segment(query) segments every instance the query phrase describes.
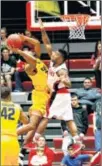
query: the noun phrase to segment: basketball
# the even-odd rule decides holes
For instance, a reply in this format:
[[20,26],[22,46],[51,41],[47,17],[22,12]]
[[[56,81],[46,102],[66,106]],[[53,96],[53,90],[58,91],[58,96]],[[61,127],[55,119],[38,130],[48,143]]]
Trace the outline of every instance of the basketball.
[[15,48],[21,48],[23,44],[22,40],[18,34],[12,34],[8,36],[7,41],[7,45]]

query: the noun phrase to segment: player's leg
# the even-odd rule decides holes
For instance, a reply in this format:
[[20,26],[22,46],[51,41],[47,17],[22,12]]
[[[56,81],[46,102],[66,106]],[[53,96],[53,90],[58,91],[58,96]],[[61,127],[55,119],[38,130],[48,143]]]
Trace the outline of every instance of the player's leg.
[[36,100],[36,102],[32,108],[36,110],[40,110],[41,115],[42,119],[40,119],[39,124],[38,124],[34,139],[36,138],[37,139],[42,133],[43,135],[43,133],[46,128],[48,121],[48,119],[46,118],[44,118],[46,114],[47,111],[46,106],[47,101],[48,103],[49,94],[42,92],[44,93],[40,92],[36,92],[34,96],[32,96],[34,101]]
[[34,136],[34,139],[38,139],[40,135],[44,133],[44,131],[46,128],[49,120],[47,118],[43,118],[39,124],[37,128],[36,132]]
[[67,126],[70,131],[70,132],[73,137],[79,134],[76,133],[78,133],[76,125],[74,121],[72,120],[70,120],[66,122]]
[[30,114],[30,122],[34,128],[33,131],[29,131],[26,136],[24,142],[24,144],[26,144],[30,142],[31,141],[32,141],[34,134],[40,121],[42,117],[41,113],[39,112],[41,111],[34,111],[34,112]]
[[70,131],[71,134],[73,138],[73,141],[76,143],[82,144],[81,145],[84,150],[85,146],[84,144],[83,144],[77,129],[77,127],[74,121],[75,120],[71,120],[66,122],[67,126]]
[[[77,127],[73,119],[73,112],[71,104],[71,98],[70,94],[67,95],[68,101],[68,110],[66,110],[66,117],[67,115],[69,120],[66,121],[67,126],[70,131],[71,134],[75,142],[80,142],[81,144],[80,140],[80,136],[79,138]],[[69,112],[67,112],[67,111],[68,111]],[[68,113],[68,116],[67,114]]]
[[21,148],[19,155],[19,164],[23,166],[23,160],[26,153],[26,148],[25,148],[27,144],[31,142],[33,139],[35,132],[40,120],[41,120],[42,116],[40,112],[38,111],[34,111],[32,112],[31,110],[32,106],[30,109],[31,113],[30,111],[30,122],[33,127],[34,125],[34,129],[33,130],[28,132],[25,138],[24,143],[23,142],[24,147]]

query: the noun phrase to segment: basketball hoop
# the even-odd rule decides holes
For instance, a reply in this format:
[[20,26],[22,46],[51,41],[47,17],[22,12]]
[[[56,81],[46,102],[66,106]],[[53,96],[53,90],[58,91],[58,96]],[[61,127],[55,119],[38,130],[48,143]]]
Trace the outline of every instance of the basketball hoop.
[[68,14],[70,15],[62,15],[60,16],[61,20],[63,20],[65,22],[70,22],[68,23],[72,22],[76,23],[76,25],[72,25],[68,26],[69,28],[70,33],[69,36],[70,39],[85,39],[85,28],[90,16],[86,14],[70,14],[72,15]]

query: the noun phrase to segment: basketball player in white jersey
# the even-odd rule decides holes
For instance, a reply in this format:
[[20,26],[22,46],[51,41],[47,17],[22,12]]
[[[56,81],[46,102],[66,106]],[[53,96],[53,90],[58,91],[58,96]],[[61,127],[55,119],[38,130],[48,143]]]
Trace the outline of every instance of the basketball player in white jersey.
[[59,49],[58,51],[54,51],[52,50],[52,46],[46,32],[42,22],[40,18],[39,20],[40,28],[41,29],[42,39],[48,54],[49,55],[51,60],[50,65],[48,72],[48,83],[50,90],[52,94],[51,96],[51,100],[49,101],[49,105],[47,117],[50,118],[55,118],[61,120],[65,120],[67,125],[74,140],[79,140],[79,137],[77,133],[77,128],[74,122],[73,117],[72,109],[71,104],[71,99],[70,94],[68,88],[70,88],[71,87],[71,83],[69,78],[68,75],[68,71],[65,62],[67,58],[67,53],[63,50]]

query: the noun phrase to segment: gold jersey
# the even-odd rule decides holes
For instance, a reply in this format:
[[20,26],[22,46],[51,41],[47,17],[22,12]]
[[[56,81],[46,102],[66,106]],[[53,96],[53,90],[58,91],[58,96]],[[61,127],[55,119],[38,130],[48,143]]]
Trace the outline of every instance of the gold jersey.
[[35,90],[38,91],[42,91],[46,92],[47,89],[48,91],[47,81],[47,77],[48,69],[46,65],[39,59],[37,59],[36,70],[36,74],[32,75],[29,75],[29,72],[28,75],[32,81],[32,83],[34,87]]
[[17,136],[17,132],[16,134],[18,122],[20,118],[21,107],[19,105],[12,102],[1,101],[1,107],[0,111],[1,115],[1,133],[2,135],[6,135]]

